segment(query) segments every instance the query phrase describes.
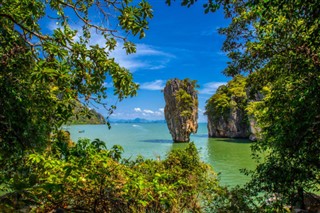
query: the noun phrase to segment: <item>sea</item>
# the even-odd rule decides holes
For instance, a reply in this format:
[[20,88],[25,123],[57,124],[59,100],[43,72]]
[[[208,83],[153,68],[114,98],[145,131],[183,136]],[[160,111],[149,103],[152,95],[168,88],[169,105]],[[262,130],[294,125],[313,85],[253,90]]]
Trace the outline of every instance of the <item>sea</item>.
[[[108,149],[115,145],[121,145],[124,149],[123,157],[133,159],[140,155],[146,158],[159,159],[164,159],[169,151],[175,149],[181,149],[187,146],[187,143],[173,143],[171,136],[167,127],[166,123],[111,123],[111,130],[105,125],[76,125],[63,127],[70,132],[72,140],[76,141],[80,138],[99,139],[105,142]],[[212,138],[208,138],[207,124],[200,122],[197,134],[191,134],[191,139],[195,144],[199,151],[201,159],[212,166],[215,172],[219,174],[219,180],[221,185],[232,187],[245,184],[250,178],[240,172],[240,169],[247,169],[251,170],[255,168],[256,164],[251,157],[250,141],[241,139]]]

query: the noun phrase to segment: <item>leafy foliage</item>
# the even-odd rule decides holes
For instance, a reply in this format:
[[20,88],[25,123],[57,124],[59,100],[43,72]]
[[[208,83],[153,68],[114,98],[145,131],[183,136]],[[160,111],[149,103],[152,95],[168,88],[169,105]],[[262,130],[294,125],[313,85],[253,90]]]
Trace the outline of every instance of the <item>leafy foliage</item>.
[[[194,90],[198,87],[195,80],[191,80],[187,78],[182,80],[181,81],[180,88],[177,92],[176,90],[175,96],[180,114],[183,118],[184,117],[188,118],[192,116],[193,110],[195,106],[198,106],[198,100],[193,97],[193,94],[190,94],[190,91],[196,91]],[[167,84],[170,84],[170,81],[168,81]]]
[[217,90],[215,94],[207,101],[206,106],[206,114],[209,116],[215,115],[216,116],[227,116],[233,108],[234,109],[239,109],[244,112],[245,112],[248,102],[248,100],[246,92],[246,78],[240,75],[238,75],[225,85],[220,86]]
[[[135,52],[135,47],[123,33],[137,35],[142,38],[148,28],[148,21],[152,16],[151,6],[145,1],[133,3],[129,0],[123,1],[98,1],[85,0],[63,1],[59,0],[41,1],[28,0],[22,1],[1,1],[0,14],[0,99],[0,184],[16,176],[28,174],[23,167],[24,160],[22,160],[24,155],[44,150],[50,139],[50,135],[72,116],[76,104],[79,100],[86,105],[97,103],[106,107],[111,113],[115,107],[102,102],[107,98],[106,83],[113,83],[114,93],[120,101],[124,98],[136,95],[138,85],[134,83],[131,73],[117,63],[109,54],[121,43],[128,54]],[[57,26],[51,32],[43,26],[43,22],[52,23],[53,19]],[[92,38],[92,34],[101,36],[102,42],[96,45]],[[100,23],[96,22],[93,15],[100,15]]]
[[[204,11],[205,13],[214,12],[218,9],[220,5],[216,3],[212,0],[207,0],[207,3],[204,3],[203,6],[205,10]],[[198,1],[196,0],[181,0],[181,5],[184,6],[190,7],[191,6]],[[170,6],[172,2],[176,1],[174,0],[167,0],[164,2]]]
[[281,197],[281,205],[293,205],[297,204],[304,209],[304,191],[318,190],[319,184],[319,127],[319,92],[320,85],[319,76],[319,45],[320,41],[319,32],[319,2],[314,1],[304,2],[291,1],[287,2],[274,1],[254,2],[239,2],[229,7],[238,10],[227,10],[228,14],[233,17],[233,23],[227,28],[220,31],[228,35],[224,47],[226,51],[230,51],[232,62],[225,72],[230,75],[244,71],[256,71],[249,76],[249,84],[252,88],[253,92],[262,90],[266,93],[265,98],[254,106],[253,112],[262,131],[262,140],[253,146],[253,151],[269,151],[265,161],[258,166],[253,176],[251,187]]
[[[141,159],[131,160],[121,159],[122,148],[117,146],[108,150],[103,142],[98,140],[91,142],[84,138],[75,144],[70,142],[64,132],[58,140],[53,141],[51,148],[42,154],[30,154],[27,162],[28,168],[32,173],[28,188],[21,193],[20,204],[13,207],[17,209],[23,207],[23,201],[33,202],[32,210],[48,212],[60,208],[74,212],[178,212],[189,211],[198,212],[205,208],[201,201],[206,201],[210,204],[214,191],[218,188],[216,176],[208,166],[200,161],[198,153],[193,142],[184,150],[175,150],[170,152],[163,161]],[[15,180],[20,183],[28,180]]]
[[[253,112],[262,131],[262,140],[253,146],[253,151],[269,151],[265,161],[257,167],[252,184],[259,190],[272,194],[276,194],[281,197],[282,205],[292,205],[299,204],[301,208],[305,208],[304,203],[304,191],[318,190],[319,184],[319,141],[319,117],[320,113],[319,103],[320,97],[318,92],[320,87],[319,74],[319,45],[320,41],[319,32],[319,2],[300,2],[292,1],[284,3],[279,1],[265,1],[260,3],[254,2],[243,3],[241,9],[229,11],[234,18],[233,24],[221,31],[227,35],[227,39],[224,45],[225,50],[233,54],[236,53],[237,57],[232,58],[231,66],[224,71],[229,74],[252,70],[256,71],[250,75],[248,82],[254,92],[263,90],[265,97],[260,103],[256,103]],[[239,5],[233,4],[232,9]],[[241,51],[242,46],[246,51]]]
[[73,116],[71,116],[68,120],[67,124],[91,124],[106,124],[106,121],[102,114],[98,113],[94,108],[92,109],[90,109],[87,107],[78,102],[77,102],[74,107],[73,112]]
[[[277,196],[281,206],[299,204],[300,208],[304,208],[304,192],[319,191],[319,143],[320,127],[319,123],[320,113],[320,97],[319,93],[320,85],[320,36],[319,32],[320,6],[320,1],[256,1],[252,0],[226,1],[216,0],[209,2],[223,9],[226,17],[233,19],[229,26],[218,31],[227,37],[222,47],[231,60],[224,72],[227,76],[235,76],[242,73],[248,73],[248,84],[252,94],[265,93],[265,98],[260,102],[251,104],[250,109],[260,125],[262,138],[253,147],[254,152],[268,152],[264,162],[259,165],[253,175],[253,183],[248,187],[254,187],[257,191],[265,192],[267,196]],[[183,0],[182,4],[188,6],[197,2],[192,0]],[[224,109],[228,107],[220,107]]]

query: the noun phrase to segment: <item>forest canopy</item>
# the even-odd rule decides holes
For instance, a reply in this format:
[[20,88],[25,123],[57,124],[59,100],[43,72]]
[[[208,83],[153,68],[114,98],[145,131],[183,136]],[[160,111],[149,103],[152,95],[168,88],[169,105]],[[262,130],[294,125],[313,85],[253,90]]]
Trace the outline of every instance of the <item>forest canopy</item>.
[[[2,1],[0,9],[0,138],[0,209],[7,212],[22,211],[33,211],[44,212],[57,211],[86,212],[167,212],[202,211],[206,208],[210,208],[211,200],[215,199],[215,192],[218,188],[216,175],[206,164],[202,163],[195,145],[191,144],[184,150],[171,151],[163,161],[147,160],[140,157],[134,160],[121,158],[123,148],[117,145],[107,149],[105,142],[98,139],[93,140],[83,139],[76,142],[70,140],[70,134],[66,131],[61,130],[61,126],[75,116],[75,110],[80,103],[85,105],[85,111],[96,104],[104,105],[111,113],[116,107],[107,102],[107,85],[112,84],[114,94],[119,100],[136,95],[138,86],[133,80],[132,74],[116,62],[110,53],[117,48],[124,48],[127,54],[135,53],[135,45],[128,39],[137,35],[141,40],[145,35],[149,21],[153,16],[151,6],[145,1],[82,0],[66,1],[57,0],[41,1],[27,0],[17,1]],[[99,35],[105,41],[97,45],[93,42],[93,35]],[[55,22],[55,27],[49,31],[42,23]],[[98,11],[103,21],[95,22],[93,14]]]
[[[315,0],[307,1],[297,1],[293,0],[287,1],[267,1],[244,0],[234,1],[210,0],[203,5],[206,12],[223,9],[225,16],[232,21],[227,27],[219,29],[220,33],[226,36],[222,49],[226,52],[230,60],[223,74],[233,77],[239,74],[248,76],[247,86],[251,95],[261,92],[265,95],[264,99],[251,105],[250,110],[261,129],[261,140],[253,144],[253,152],[258,153],[265,152],[269,153],[252,174],[253,179],[248,188],[258,193],[264,192],[269,196],[278,195],[282,198],[278,200],[279,207],[296,205],[305,210],[304,196],[310,192],[319,191],[320,154],[319,150],[320,144],[320,59],[320,33],[319,29],[320,21],[320,2]],[[198,1],[190,0],[182,0],[181,5],[189,7]],[[165,1],[170,4],[170,0]]]
[[[152,7],[145,1],[83,0],[51,0],[45,1],[23,0],[5,0],[1,2],[0,13],[0,186],[7,194],[1,197],[1,208],[18,209],[29,207],[44,211],[67,207],[80,208],[90,203],[90,211],[100,211],[97,206],[109,205],[116,210],[118,205],[129,211],[202,211],[206,206],[209,210],[240,211],[283,211],[286,206],[305,208],[305,195],[319,190],[320,164],[320,44],[320,1],[242,0],[235,1],[209,0],[203,5],[205,13],[222,10],[231,23],[218,31],[226,37],[222,48],[230,59],[223,74],[232,77],[247,75],[246,87],[250,89],[249,94],[263,93],[264,98],[250,106],[250,111],[261,128],[261,139],[252,145],[256,159],[263,153],[267,153],[254,172],[247,172],[253,179],[247,186],[229,191],[216,186],[215,174],[199,161],[199,156],[192,144],[184,151],[173,152],[162,162],[142,160],[120,162],[122,149],[116,146],[108,150],[102,141],[81,141],[74,143],[69,140],[68,133],[58,130],[73,114],[75,102],[103,104],[111,113],[116,107],[103,101],[107,99],[107,83],[111,83],[119,100],[136,95],[138,85],[134,83],[132,74],[116,62],[110,55],[113,50],[122,45],[128,54],[135,53],[135,46],[129,39],[131,35],[143,38],[153,15]],[[45,30],[42,23],[50,20],[57,24],[51,31]],[[105,41],[99,45],[92,42],[92,34],[100,35]],[[191,7],[197,0],[181,0],[181,5]],[[95,22],[91,15],[97,11],[103,22]],[[276,198],[273,205],[266,205],[264,201],[272,196]],[[108,170],[108,179],[100,180],[96,173],[105,174]],[[102,199],[92,200],[96,193],[100,193]],[[86,194],[88,199],[75,199]],[[204,202],[200,202],[194,194],[199,195]],[[154,168],[159,169],[163,174],[156,173]],[[64,203],[64,198],[68,198],[68,203]],[[76,28],[71,22],[77,22]],[[182,177],[189,177],[185,182]],[[137,209],[130,209],[131,204]],[[170,0],[164,0],[170,5]]]
[[[33,172],[25,167],[26,157],[30,154],[44,151],[53,142],[62,124],[66,123],[73,114],[78,101],[86,105],[93,103],[103,104],[111,113],[116,107],[104,102],[107,97],[107,82],[113,85],[114,93],[120,101],[124,98],[136,95],[138,87],[129,71],[119,65],[109,54],[121,44],[128,54],[135,53],[135,45],[129,41],[129,35],[138,36],[143,38],[148,27],[148,22],[153,16],[151,7],[145,0],[134,4],[129,1],[70,1],[62,1],[58,0],[42,1],[25,0],[7,1],[1,1],[0,14],[0,99],[0,184],[1,188],[12,190],[17,186],[16,181],[30,177]],[[92,40],[92,34],[97,34],[105,41],[95,45]],[[98,23],[92,19],[92,13],[98,11],[101,19]],[[49,30],[43,23],[51,23],[55,23],[54,28]]]
[[[129,1],[118,2],[112,1],[62,1],[58,0],[44,1],[25,0],[27,1],[2,1],[0,9],[0,29],[1,33],[0,40],[0,86],[1,96],[0,109],[1,165],[3,166],[12,161],[8,159],[20,157],[25,151],[43,149],[49,138],[50,133],[68,121],[73,114],[74,105],[78,100],[87,105],[95,102],[104,105],[111,113],[116,106],[106,104],[104,101],[107,97],[106,88],[107,83],[112,83],[115,95],[121,100],[127,97],[136,95],[138,85],[133,82],[132,74],[120,65],[109,55],[117,46],[122,44],[128,54],[136,52],[134,44],[128,40],[128,34],[137,35],[142,39],[148,27],[148,21],[153,16],[151,7],[147,2],[143,1],[133,4]],[[105,39],[103,43],[93,45],[91,36],[94,32]],[[93,11],[98,11],[103,21],[98,23],[91,19]],[[51,31],[47,30],[42,22],[54,22],[57,26]],[[77,23],[76,27],[71,23]]]

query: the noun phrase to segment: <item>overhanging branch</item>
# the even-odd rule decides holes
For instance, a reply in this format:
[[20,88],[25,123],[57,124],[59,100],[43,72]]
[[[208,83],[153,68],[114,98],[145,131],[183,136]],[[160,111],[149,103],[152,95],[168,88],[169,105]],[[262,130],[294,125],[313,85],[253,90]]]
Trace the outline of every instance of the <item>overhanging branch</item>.
[[26,31],[31,34],[37,37],[42,40],[46,40],[50,38],[47,36],[42,35],[29,29],[23,25],[19,23],[11,16],[7,14],[0,13],[0,17],[4,17],[10,20],[15,24],[25,31]]

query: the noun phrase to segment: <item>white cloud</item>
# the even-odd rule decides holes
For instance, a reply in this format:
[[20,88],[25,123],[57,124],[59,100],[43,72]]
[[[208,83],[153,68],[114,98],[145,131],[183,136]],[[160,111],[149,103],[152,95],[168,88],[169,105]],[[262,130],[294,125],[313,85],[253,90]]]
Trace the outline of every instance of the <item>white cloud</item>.
[[115,50],[111,52],[110,56],[115,58],[115,61],[120,64],[120,66],[124,67],[128,69],[132,72],[134,72],[140,69],[158,70],[161,69],[165,68],[167,65],[175,56],[169,53],[162,51],[155,47],[148,45],[140,43],[136,44],[136,53],[128,55],[124,49],[123,48],[123,42],[119,41],[118,40],[118,45]]
[[109,88],[113,87],[113,83],[109,82],[104,82],[103,85],[104,86],[108,88]]
[[[120,117],[124,116],[124,113],[120,112],[114,112],[109,116],[112,117]],[[108,113],[107,115],[109,115]]]
[[140,84],[140,88],[142,89],[149,90],[160,90],[164,89],[165,85],[165,82],[162,80],[154,80],[156,81],[148,82],[147,82]]
[[133,111],[128,112],[124,112],[114,113],[110,116],[114,119],[129,119],[142,118],[150,120],[162,120],[164,119],[164,115],[163,111],[160,110],[164,108],[160,108],[157,110],[147,109],[139,108],[141,107],[137,107],[132,110]]
[[207,83],[203,85],[203,89],[200,89],[199,92],[201,94],[206,94],[213,95],[215,93],[219,86],[224,85],[228,82],[210,82],[208,83]]
[[144,113],[150,114],[154,114],[155,112],[151,110],[145,109],[147,110],[143,110]]
[[165,65],[161,65],[157,66],[154,66],[150,67],[150,70],[157,70],[162,69],[166,67]]
[[164,112],[164,108],[159,108],[160,113],[161,112]]
[[53,32],[53,31],[59,27],[58,23],[53,21],[50,21],[49,24],[46,25],[46,28]]
[[141,108],[134,108],[134,111],[137,112],[142,112]]
[[153,113],[156,114],[154,115],[160,116],[164,113],[161,113],[163,112],[157,111]]
[[169,57],[175,57],[172,54],[161,51],[156,49],[156,48],[149,45],[143,44],[139,43],[141,44],[136,44],[137,49],[137,53],[134,55],[157,55]]
[[[153,46],[141,43],[136,43],[136,53],[128,55],[123,47],[124,47],[124,43],[121,39],[117,39],[117,45],[115,49],[110,53],[110,57],[115,59],[115,60],[120,66],[125,68],[133,72],[134,72],[140,69],[157,70],[165,68],[170,61],[176,56],[167,52],[163,51],[158,47]],[[102,35],[97,33],[97,31],[92,28],[90,31],[91,35],[90,42],[87,46],[94,45],[98,45],[101,47],[105,47],[105,40]],[[73,30],[77,30],[77,34],[74,38],[74,41],[79,41],[80,37],[83,33],[82,26],[74,24],[70,26]],[[62,27],[51,21],[47,27],[48,29],[52,31],[60,27]]]

